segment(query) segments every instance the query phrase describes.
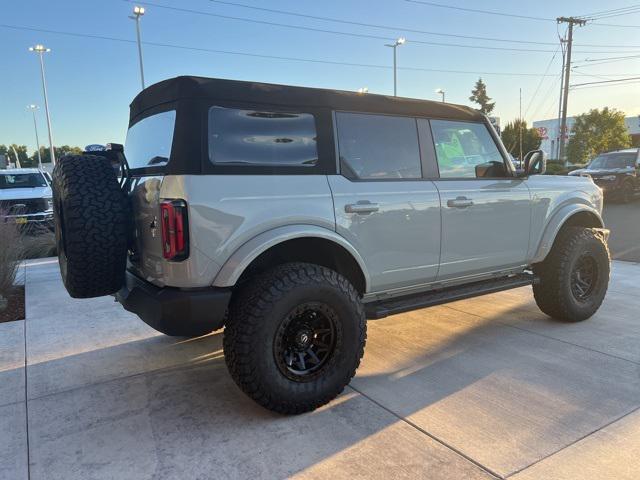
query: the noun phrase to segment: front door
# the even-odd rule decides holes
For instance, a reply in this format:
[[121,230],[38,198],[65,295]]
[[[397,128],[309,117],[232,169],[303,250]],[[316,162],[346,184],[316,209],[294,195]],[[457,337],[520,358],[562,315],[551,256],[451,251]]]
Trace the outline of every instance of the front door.
[[337,231],[354,245],[363,257],[369,270],[372,292],[418,285],[435,280],[437,274],[440,254],[440,205],[438,191],[432,181],[423,179],[421,158],[415,118],[385,115],[336,113],[336,126],[341,174],[328,176],[334,200]]
[[438,280],[447,280],[485,274],[526,264],[529,239],[531,210],[529,190],[525,180],[511,176],[505,166],[503,157],[486,125],[482,123],[431,120],[431,126],[440,176],[435,182],[440,193],[442,209],[442,252]]

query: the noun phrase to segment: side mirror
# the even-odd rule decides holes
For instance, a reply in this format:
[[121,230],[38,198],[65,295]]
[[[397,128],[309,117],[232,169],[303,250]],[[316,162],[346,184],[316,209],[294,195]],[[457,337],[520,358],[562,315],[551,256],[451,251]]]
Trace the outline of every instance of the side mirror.
[[524,171],[527,175],[544,174],[546,171],[547,160],[546,155],[542,150],[534,150],[529,152],[525,155],[524,162]]

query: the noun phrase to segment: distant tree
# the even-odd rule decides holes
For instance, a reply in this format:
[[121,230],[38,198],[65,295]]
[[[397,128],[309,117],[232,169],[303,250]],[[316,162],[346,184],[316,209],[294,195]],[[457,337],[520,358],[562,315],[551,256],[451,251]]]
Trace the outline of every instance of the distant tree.
[[574,163],[583,163],[590,158],[604,152],[624,148],[631,146],[631,137],[624,121],[626,115],[618,110],[605,107],[601,109],[592,109],[588,113],[577,116],[572,129],[572,133],[567,146],[567,159]]
[[26,145],[10,144],[12,145],[0,145],[0,155],[5,155],[9,162],[16,163],[16,153],[22,167],[26,167],[30,165],[27,149]]
[[512,122],[508,123],[503,130],[501,136],[504,144],[508,151],[515,157],[520,157],[520,128],[522,127],[522,146],[523,155],[530,151],[538,149],[541,143],[541,138],[537,129],[532,127],[528,128],[526,121],[517,119]]
[[[73,155],[80,154],[84,151],[82,148],[75,146],[64,145],[60,146],[54,146],[56,159],[66,155]],[[51,163],[50,152],[49,147],[41,146],[40,149],[41,158],[43,163]],[[38,156],[37,151],[35,151],[30,158],[37,164],[38,160]]]
[[488,115],[493,111],[495,106],[495,102],[491,102],[492,99],[487,95],[486,85],[480,77],[474,87],[469,98],[469,100],[480,105],[480,110],[483,114]]

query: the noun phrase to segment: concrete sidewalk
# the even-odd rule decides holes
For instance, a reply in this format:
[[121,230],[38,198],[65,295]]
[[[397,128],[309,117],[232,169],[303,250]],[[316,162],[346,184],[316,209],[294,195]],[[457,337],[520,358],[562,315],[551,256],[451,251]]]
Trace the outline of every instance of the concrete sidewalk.
[[27,266],[27,321],[0,324],[0,479],[183,478],[411,478],[446,479],[508,477],[517,479],[592,478],[638,479],[640,472],[640,264],[614,262],[612,283],[604,306],[594,318],[579,324],[557,323],[544,316],[536,307],[528,287],[369,322],[369,336],[364,360],[355,380],[336,401],[313,413],[292,417],[277,416],[259,407],[243,395],[227,375],[222,355],[221,332],[188,341],[160,335],[108,298],[72,300],[61,285],[57,263],[44,260]]

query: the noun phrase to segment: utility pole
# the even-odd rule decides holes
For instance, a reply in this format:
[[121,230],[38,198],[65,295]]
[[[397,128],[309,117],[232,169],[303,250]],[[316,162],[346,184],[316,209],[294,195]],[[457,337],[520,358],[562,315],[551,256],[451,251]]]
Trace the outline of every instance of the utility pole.
[[563,99],[564,84],[564,80],[565,64],[566,56],[565,45],[566,41],[564,38],[560,38],[561,47],[562,53],[562,66],[561,75],[560,90],[558,104],[557,124],[556,143],[554,155],[557,157],[555,157],[559,162],[560,158],[560,144],[562,136],[561,131],[561,122]]
[[562,160],[565,167],[567,163],[565,156],[565,134],[567,130],[566,124],[569,90],[569,83],[571,67],[571,59],[573,35],[573,29],[574,25],[583,26],[586,24],[586,20],[573,17],[559,17],[556,19],[558,23],[568,23],[568,30],[567,47],[564,76],[564,84],[563,99],[560,134],[561,138],[560,140],[559,159]]
[[520,120],[519,125],[519,159],[522,165],[523,159],[523,130],[522,107],[522,88],[519,88],[519,116]]

